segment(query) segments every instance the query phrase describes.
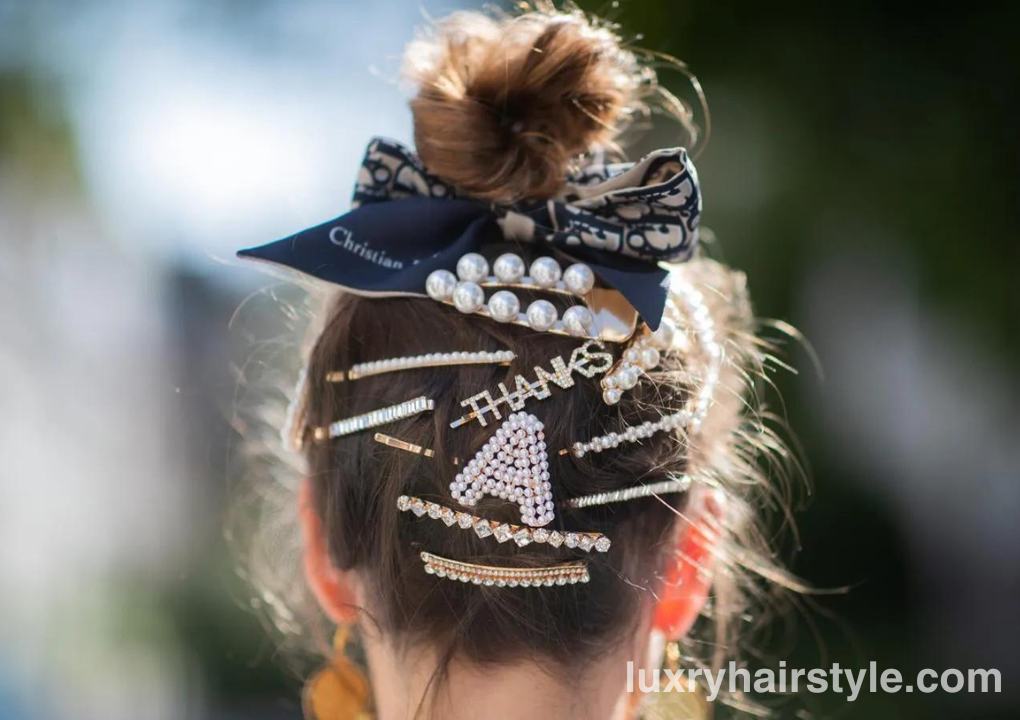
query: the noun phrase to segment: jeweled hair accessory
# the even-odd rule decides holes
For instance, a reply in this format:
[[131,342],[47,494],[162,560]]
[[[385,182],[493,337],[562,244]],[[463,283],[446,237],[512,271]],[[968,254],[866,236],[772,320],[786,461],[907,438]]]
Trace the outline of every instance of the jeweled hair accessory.
[[[538,331],[581,337],[597,338],[614,342],[624,342],[633,335],[638,320],[635,312],[624,312],[612,299],[614,294],[595,287],[595,275],[588,265],[574,262],[564,270],[555,258],[546,256],[536,258],[528,269],[520,255],[506,252],[494,261],[491,271],[485,257],[477,253],[468,253],[457,261],[456,274],[444,269],[432,271],[426,281],[426,292],[433,299],[455,307],[462,313],[483,315],[502,323],[511,323]],[[533,300],[524,312],[520,300],[512,289],[531,290],[576,298],[584,303],[567,307],[561,318],[555,305],[546,299]],[[486,302],[485,288],[504,288],[494,292]]]
[[507,523],[502,523],[452,509],[452,508],[411,496],[399,496],[397,503],[398,509],[404,512],[411,512],[418,517],[426,516],[434,520],[440,520],[450,527],[456,525],[461,529],[474,531],[479,538],[494,537],[498,542],[503,543],[513,540],[520,548],[533,543],[546,544],[559,548],[562,544],[571,549],[580,549],[586,552],[608,552],[611,546],[611,540],[599,532],[561,532],[544,528],[529,528]]
[[521,412],[511,415],[450,484],[451,495],[462,505],[473,506],[486,494],[519,504],[523,523],[530,526],[544,526],[554,519],[554,504],[552,498],[548,458],[542,423],[533,415]]
[[580,509],[595,506],[631,501],[637,499],[675,493],[683,493],[689,490],[692,482],[690,477],[683,476],[678,478],[601,493],[587,495],[569,499],[561,503],[565,507]]
[[486,414],[490,413],[497,419],[501,419],[500,406],[506,404],[513,412],[522,409],[528,398],[544,399],[551,396],[550,381],[564,390],[575,385],[571,374],[575,372],[590,378],[609,369],[614,360],[603,344],[597,341],[590,341],[572,351],[569,363],[558,357],[551,359],[552,372],[536,365],[535,370],[536,381],[532,382],[520,375],[515,376],[515,390],[511,393],[503,383],[498,384],[500,396],[495,399],[489,391],[483,391],[461,402],[462,407],[472,407],[472,412],[452,422],[449,427],[456,428],[476,419],[482,427],[487,426]]
[[589,165],[569,178],[559,197],[500,208],[457,196],[454,189],[427,171],[414,153],[393,140],[375,139],[370,143],[360,170],[350,213],[275,242],[241,251],[238,255],[290,268],[361,294],[378,297],[426,294],[426,279],[434,270],[454,271],[463,257],[486,246],[508,240],[543,244],[589,267],[604,284],[618,291],[652,329],[657,329],[667,300],[669,271],[656,263],[686,261],[694,254],[702,201],[696,171],[685,150],[678,148],[655,151],[635,164]]
[[376,427],[434,409],[434,400],[423,396],[402,403],[331,423],[328,427],[315,429],[314,436],[317,441],[336,438]]
[[459,352],[431,353],[415,356],[398,357],[356,364],[346,371],[335,371],[327,374],[326,380],[330,382],[338,382],[351,381],[393,372],[414,369],[482,364],[509,365],[517,355],[511,351],[481,351],[473,352],[461,351]]
[[480,585],[502,587],[550,587],[556,585],[570,585],[589,582],[590,578],[585,561],[565,563],[545,568],[516,568],[481,565],[452,560],[423,551],[420,555],[426,573],[453,580]]

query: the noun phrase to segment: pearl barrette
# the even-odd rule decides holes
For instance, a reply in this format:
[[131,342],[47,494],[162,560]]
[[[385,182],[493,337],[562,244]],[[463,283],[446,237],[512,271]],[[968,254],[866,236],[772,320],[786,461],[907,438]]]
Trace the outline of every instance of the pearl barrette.
[[398,357],[356,364],[346,371],[335,371],[327,374],[326,379],[330,382],[338,382],[351,381],[387,373],[413,369],[453,366],[487,364],[508,365],[517,357],[513,351],[479,351],[477,352],[459,352],[429,353],[416,356]]
[[569,585],[589,582],[590,578],[585,561],[566,563],[544,568],[517,568],[479,565],[452,560],[423,551],[420,556],[424,564],[425,572],[442,578],[480,585],[502,587],[545,587]]
[[521,548],[533,543],[548,544],[557,548],[563,545],[572,549],[580,549],[585,552],[595,551],[604,553],[609,551],[611,544],[610,539],[601,533],[591,532],[562,532],[540,528],[529,528],[507,523],[492,521],[418,498],[402,495],[397,499],[397,508],[403,512],[411,512],[419,518],[426,516],[434,520],[441,520],[449,527],[457,526],[464,530],[473,530],[480,538],[493,537],[501,544],[512,540]]
[[493,263],[491,276],[488,260],[479,253],[468,253],[458,260],[455,273],[442,269],[433,271],[426,279],[426,293],[434,300],[455,306],[463,314],[482,314],[499,322],[525,326],[537,331],[583,337],[599,338],[595,314],[586,305],[575,305],[566,309],[560,318],[557,308],[547,300],[534,300],[524,312],[519,299],[511,290],[498,290],[486,301],[484,289],[496,287],[535,290],[582,298],[589,296],[595,286],[595,276],[590,267],[582,263],[574,263],[564,270],[553,257],[538,257],[526,271],[525,261],[517,254],[507,253],[500,256]]
[[422,396],[412,400],[332,423],[327,428],[316,428],[313,435],[317,441],[333,439],[410,417],[417,414],[434,409],[434,400]]

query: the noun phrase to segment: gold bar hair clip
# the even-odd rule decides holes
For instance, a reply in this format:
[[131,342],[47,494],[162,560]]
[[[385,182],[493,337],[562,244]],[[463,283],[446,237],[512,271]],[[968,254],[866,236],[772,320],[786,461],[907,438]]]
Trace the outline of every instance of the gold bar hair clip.
[[562,564],[543,568],[517,568],[479,565],[453,560],[426,552],[421,552],[420,556],[424,564],[425,572],[440,577],[478,585],[505,587],[535,587],[584,583],[588,583],[590,579],[586,562],[582,561]]
[[348,370],[334,371],[327,374],[326,378],[328,382],[337,382],[351,381],[392,372],[413,369],[468,365],[494,364],[499,365],[508,365],[517,357],[513,351],[494,351],[430,353],[416,356],[398,357],[356,364]]

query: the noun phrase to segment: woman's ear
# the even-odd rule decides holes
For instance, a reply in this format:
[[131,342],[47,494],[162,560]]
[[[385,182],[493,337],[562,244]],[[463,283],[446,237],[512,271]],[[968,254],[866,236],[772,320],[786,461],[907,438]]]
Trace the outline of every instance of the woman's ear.
[[331,559],[319,516],[313,504],[311,483],[305,479],[301,485],[298,498],[298,511],[303,540],[304,568],[306,580],[320,606],[334,624],[350,623],[357,618],[358,594],[352,573],[337,570]]
[[668,639],[683,638],[691,629],[705,605],[712,583],[716,555],[721,535],[720,524],[725,508],[725,499],[721,492],[706,490],[694,493],[680,523],[679,534],[674,560],[666,575],[666,579],[659,592],[659,600],[655,610],[653,627]]

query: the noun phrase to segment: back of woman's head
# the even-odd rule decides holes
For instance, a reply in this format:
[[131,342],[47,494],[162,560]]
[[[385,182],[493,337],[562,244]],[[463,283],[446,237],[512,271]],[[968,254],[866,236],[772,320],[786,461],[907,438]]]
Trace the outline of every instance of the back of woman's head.
[[[451,498],[451,485],[503,422],[450,424],[471,410],[461,402],[486,390],[496,397],[519,376],[534,381],[537,367],[552,371],[554,358],[568,359],[586,341],[465,313],[425,297],[375,297],[342,292],[331,298],[315,321],[316,330],[306,361],[306,379],[292,410],[313,504],[334,567],[357,575],[365,590],[364,618],[397,645],[434,648],[440,657],[487,665],[535,659],[572,671],[629,638],[653,616],[679,563],[693,561],[678,549],[694,521],[714,540],[699,572],[713,575],[712,602],[702,612],[714,661],[736,648],[733,620],[744,612],[757,587],[745,570],[771,565],[757,530],[760,505],[777,491],[765,481],[759,449],[783,450],[753,411],[753,382],[763,360],[754,335],[743,275],[701,255],[670,268],[669,315],[655,345],[657,363],[610,403],[600,378],[574,374],[572,388],[551,384],[548,398],[528,401],[526,410],[541,422],[555,516],[547,531],[600,533],[612,542],[606,553],[565,543],[502,541],[438,516],[424,518],[397,508],[402,495],[463,511]],[[544,11],[504,17],[467,13],[452,16],[410,46],[405,64],[419,91],[411,103],[421,164],[462,196],[502,204],[559,197],[569,171],[591,153],[613,151],[619,134],[656,92],[654,76],[614,33],[579,14]],[[476,565],[535,569],[584,560],[589,582],[526,588],[486,582],[455,582],[426,571],[421,552]],[[396,371],[339,383],[336,376],[361,363],[442,353],[487,353],[513,352],[510,364],[461,364]],[[410,453],[377,441],[374,430],[328,437],[329,424],[422,397],[435,401],[432,410],[389,422],[379,430],[419,449]],[[293,629],[293,586],[259,562],[279,553],[257,553],[253,579]],[[496,523],[521,524],[520,506],[505,495],[484,495],[468,512]],[[683,490],[575,507],[563,501],[671,482]],[[489,263],[505,252],[517,253],[528,264],[550,248],[508,240],[482,249]],[[645,432],[640,429],[685,411],[693,421]],[[617,364],[632,345],[608,342],[602,349]],[[543,293],[521,288],[521,306]],[[680,302],[684,293],[699,300],[694,306]],[[570,451],[580,442],[589,452]]]

